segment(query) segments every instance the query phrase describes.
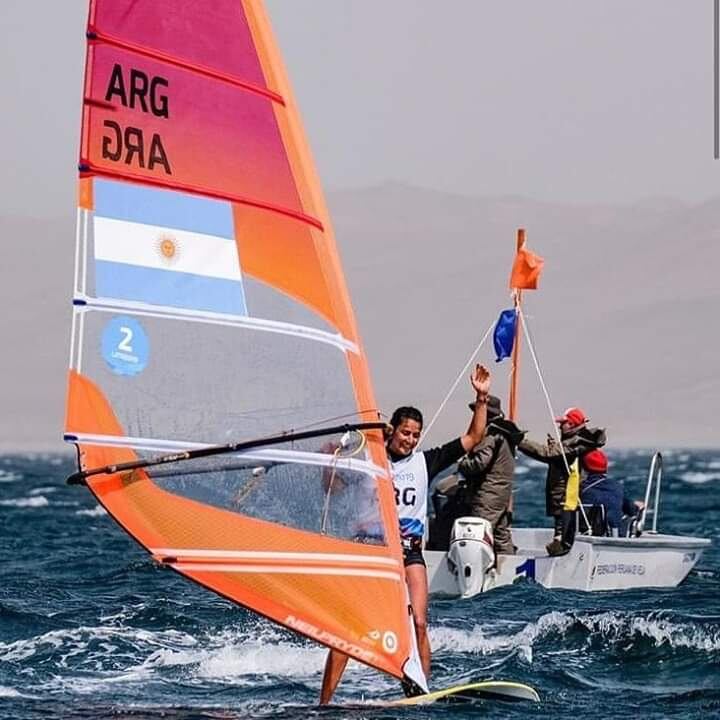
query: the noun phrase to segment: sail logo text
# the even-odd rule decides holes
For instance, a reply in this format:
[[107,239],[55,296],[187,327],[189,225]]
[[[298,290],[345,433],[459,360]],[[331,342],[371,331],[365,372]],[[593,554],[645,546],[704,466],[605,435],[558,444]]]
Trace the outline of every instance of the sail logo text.
[[[170,163],[159,132],[153,133],[149,140],[142,128],[130,126],[124,127],[114,120],[105,120],[103,124],[105,131],[102,140],[102,157],[113,162],[123,162],[128,165],[135,164],[144,169],[152,170],[161,166],[166,174],[172,174]],[[169,87],[168,79],[158,76],[150,76],[135,68],[130,68],[127,76],[121,64],[115,62],[105,94],[105,101],[109,103],[118,102],[129,109],[138,109],[147,114],[151,114],[158,118],[169,119],[169,96],[163,91]]]
[[366,662],[371,662],[376,657],[375,653],[358,645],[346,641],[325,630],[322,630],[311,624],[294,616],[290,615],[285,618],[284,623],[286,626],[307,635],[321,643],[329,646],[343,653],[357,658]]

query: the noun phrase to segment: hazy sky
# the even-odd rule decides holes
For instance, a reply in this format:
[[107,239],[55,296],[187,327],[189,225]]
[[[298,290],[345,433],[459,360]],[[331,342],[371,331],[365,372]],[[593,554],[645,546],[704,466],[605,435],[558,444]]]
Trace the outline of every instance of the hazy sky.
[[[717,193],[718,161],[713,161],[712,54],[712,0],[518,0],[503,2],[480,0],[268,0],[271,16],[295,89],[325,188],[359,187],[392,180],[469,195],[518,195],[564,201],[630,201],[657,194],[699,201]],[[0,68],[3,98],[0,128],[4,139],[0,212],[55,216],[73,211],[74,176],[79,128],[86,0],[1,0],[0,5]]]
[[[288,69],[324,187],[329,191],[398,182],[473,197],[467,217],[482,205],[477,196],[517,196],[557,202],[565,210],[569,203],[633,203],[659,194],[695,204],[720,195],[720,161],[713,160],[713,0],[268,0],[271,18]],[[0,378],[0,404],[11,441],[15,414],[23,410],[28,423],[44,418],[36,437],[57,438],[60,425],[69,322],[69,296],[84,55],[87,0],[0,0],[0,64],[2,161],[0,172],[0,219],[17,214],[35,219],[7,221],[6,250],[0,266],[0,299],[6,310],[0,317],[0,332],[5,350]],[[693,240],[693,222],[684,217],[679,235],[667,230],[665,243],[674,264],[660,268],[674,292],[671,275],[687,260],[686,244]],[[717,208],[712,203],[697,213],[708,252],[719,253],[713,237]],[[373,274],[349,276],[360,316],[369,311],[356,300],[375,294]],[[439,232],[447,231],[448,218],[461,224],[463,238],[479,231],[472,221],[447,212],[434,219]],[[411,207],[398,228],[385,228],[389,243],[403,242],[418,207]],[[50,262],[39,243],[52,243],[58,259],[67,241],[67,269]],[[587,295],[597,301],[586,314],[603,313],[603,297],[611,275]],[[454,369],[439,374],[429,405],[441,397]],[[362,222],[345,220],[345,227],[376,232],[360,209]],[[588,255],[572,231],[576,268]],[[416,317],[407,333],[422,337],[427,317]],[[444,310],[463,304],[462,288],[455,287]],[[371,338],[384,319],[367,319],[363,333]],[[682,286],[691,300],[696,282],[688,271]],[[537,248],[544,253],[554,241],[549,229]],[[654,365],[667,354],[661,344],[651,352]],[[712,418],[714,396],[707,392],[702,398]],[[583,207],[577,223],[590,226]],[[446,249],[451,260],[458,253],[458,245]],[[371,360],[380,368],[387,360],[378,355]],[[717,367],[717,352],[704,367]],[[555,280],[551,291],[561,293],[562,283]],[[632,376],[622,369],[616,381]],[[433,319],[434,328],[448,320]],[[517,224],[533,221],[519,216]]]

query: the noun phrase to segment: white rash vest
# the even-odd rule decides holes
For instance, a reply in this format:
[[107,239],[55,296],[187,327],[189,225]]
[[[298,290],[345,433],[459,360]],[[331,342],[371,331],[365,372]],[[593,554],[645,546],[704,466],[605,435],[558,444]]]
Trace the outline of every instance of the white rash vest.
[[402,457],[389,453],[390,466],[393,477],[396,504],[399,520],[401,537],[423,537],[426,524],[428,487],[435,477],[460,459],[465,451],[459,438],[439,447],[424,451],[415,452],[406,457]]

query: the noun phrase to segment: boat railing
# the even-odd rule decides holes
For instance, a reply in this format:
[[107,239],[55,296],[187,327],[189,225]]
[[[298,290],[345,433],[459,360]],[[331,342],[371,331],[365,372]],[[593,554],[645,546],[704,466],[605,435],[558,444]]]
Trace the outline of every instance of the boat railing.
[[[648,515],[652,515],[652,528],[646,531],[649,533],[657,533],[657,525],[663,466],[662,454],[658,451],[652,456],[646,487],[644,499],[644,506],[635,529],[635,534],[639,535],[644,531]],[[653,492],[654,488],[654,499],[652,509],[650,506],[650,499]]]

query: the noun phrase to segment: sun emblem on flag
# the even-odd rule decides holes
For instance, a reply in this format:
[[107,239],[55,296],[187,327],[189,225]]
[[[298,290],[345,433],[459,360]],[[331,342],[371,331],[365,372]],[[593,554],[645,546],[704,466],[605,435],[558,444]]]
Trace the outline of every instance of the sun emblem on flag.
[[169,234],[161,234],[157,241],[157,250],[162,261],[169,264],[176,262],[179,256],[179,245],[177,239]]

